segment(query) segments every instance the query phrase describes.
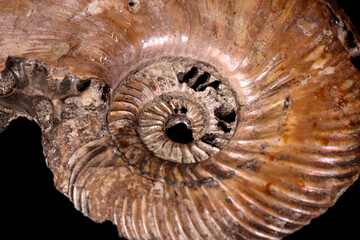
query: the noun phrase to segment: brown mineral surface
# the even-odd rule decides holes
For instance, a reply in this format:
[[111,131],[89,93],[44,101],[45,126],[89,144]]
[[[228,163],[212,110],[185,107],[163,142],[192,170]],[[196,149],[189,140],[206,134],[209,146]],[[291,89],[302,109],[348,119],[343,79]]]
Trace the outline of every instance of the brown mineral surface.
[[0,0],[0,133],[14,120],[22,116],[34,121],[41,127],[43,152],[48,166],[53,173],[55,188],[68,197],[76,209],[95,222],[109,221],[116,225],[119,236],[129,239],[281,239],[306,225],[333,206],[346,189],[356,181],[360,172],[360,37],[349,18],[334,0],[230,0],[226,1],[210,0],[131,0],[68,0],[62,1]]

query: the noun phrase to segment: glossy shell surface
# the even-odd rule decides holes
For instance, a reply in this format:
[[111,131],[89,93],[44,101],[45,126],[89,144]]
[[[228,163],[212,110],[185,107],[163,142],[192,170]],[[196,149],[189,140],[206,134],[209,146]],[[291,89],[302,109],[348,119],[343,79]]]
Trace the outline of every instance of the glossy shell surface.
[[[360,175],[360,73],[349,58],[360,58],[359,36],[346,16],[334,1],[312,0],[227,0],[170,1],[160,0],[115,0],[92,1],[70,0],[60,1],[0,0],[0,66],[3,70],[0,79],[0,131],[20,115],[34,120],[42,127],[44,154],[49,168],[53,171],[56,188],[70,198],[77,209],[96,222],[111,221],[117,225],[119,235],[129,239],[280,239],[308,224],[334,204],[338,198]],[[181,132],[170,133],[179,123],[189,136],[186,140],[176,138]]]

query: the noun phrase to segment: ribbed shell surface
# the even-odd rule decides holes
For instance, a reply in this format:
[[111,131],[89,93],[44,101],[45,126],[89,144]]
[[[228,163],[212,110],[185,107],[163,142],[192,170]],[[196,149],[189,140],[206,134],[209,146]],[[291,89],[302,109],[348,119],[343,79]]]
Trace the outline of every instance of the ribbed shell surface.
[[[87,129],[89,137],[72,145],[57,146],[56,139],[64,139],[67,135],[65,125],[54,125],[54,141],[43,142],[60,150],[56,154],[45,148],[47,163],[54,173],[56,187],[71,199],[76,208],[95,221],[111,220],[117,227],[120,235],[129,239],[280,239],[308,224],[334,204],[340,195],[358,178],[360,167],[360,72],[351,64],[349,52],[338,37],[339,22],[334,15],[333,4],[320,0],[221,0],[168,0],[130,1],[116,0],[91,1],[73,0],[59,1],[1,0],[0,8],[0,33],[6,33],[6,37],[0,36],[0,67],[4,67],[7,56],[17,56],[41,61],[49,67],[54,78],[62,79],[69,72],[79,77],[91,77],[99,79],[110,86],[110,99],[103,119],[93,119]],[[188,102],[204,101],[204,106],[215,109],[210,97],[188,91],[181,83],[161,85],[155,78],[153,86],[144,80],[123,81],[139,67],[165,57],[190,59],[208,63],[225,79],[237,102],[236,115],[236,128],[222,148],[215,149],[202,142],[189,151],[179,147],[184,156],[192,156],[190,162],[168,161],[161,150],[155,155],[144,143],[144,136],[139,133],[138,120],[146,104],[163,95],[175,92],[194,97],[188,98]],[[167,108],[154,115],[152,119],[174,110]],[[105,125],[105,134],[89,136]],[[175,144],[162,146],[175,149]],[[358,38],[354,32],[355,44]]]

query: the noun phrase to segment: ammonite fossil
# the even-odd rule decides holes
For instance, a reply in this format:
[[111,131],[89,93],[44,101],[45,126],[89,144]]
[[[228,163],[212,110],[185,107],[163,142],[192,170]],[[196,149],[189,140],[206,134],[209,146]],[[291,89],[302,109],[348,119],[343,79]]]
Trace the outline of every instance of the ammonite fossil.
[[356,67],[360,54],[360,39],[349,19],[335,1],[317,0],[232,0],[222,1],[210,0],[166,1],[162,0],[44,1],[19,0],[15,1],[0,1],[0,62],[2,70],[0,81],[0,132],[15,118],[24,117],[37,121],[42,130],[43,146],[47,164],[53,173],[56,188],[70,199],[78,210],[96,222],[110,221],[117,225],[119,235],[129,239],[280,239],[296,231],[327,210],[358,177],[360,168],[360,73]]

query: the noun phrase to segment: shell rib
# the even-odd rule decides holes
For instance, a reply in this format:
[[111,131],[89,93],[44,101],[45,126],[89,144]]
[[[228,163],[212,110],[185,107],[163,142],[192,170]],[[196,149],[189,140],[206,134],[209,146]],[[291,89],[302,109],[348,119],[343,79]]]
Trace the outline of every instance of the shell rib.
[[[341,194],[358,178],[360,169],[360,73],[349,60],[360,56],[360,39],[353,26],[334,1],[312,0],[232,0],[166,1],[162,0],[134,1],[113,0],[93,1],[72,0],[62,1],[49,0],[40,3],[28,0],[0,1],[0,32],[3,36],[0,42],[0,66],[4,69],[0,79],[0,132],[16,117],[24,116],[35,120],[42,127],[44,152],[48,166],[53,171],[56,188],[69,197],[77,209],[96,222],[111,221],[117,225],[119,235],[131,239],[280,239],[308,224],[334,204]],[[181,124],[183,132],[170,133]],[[186,132],[188,140],[176,140]]]

